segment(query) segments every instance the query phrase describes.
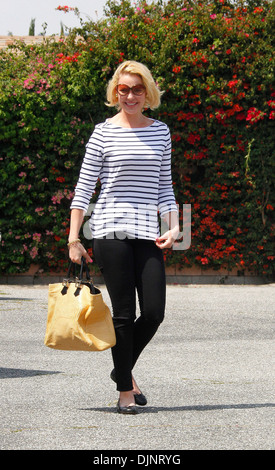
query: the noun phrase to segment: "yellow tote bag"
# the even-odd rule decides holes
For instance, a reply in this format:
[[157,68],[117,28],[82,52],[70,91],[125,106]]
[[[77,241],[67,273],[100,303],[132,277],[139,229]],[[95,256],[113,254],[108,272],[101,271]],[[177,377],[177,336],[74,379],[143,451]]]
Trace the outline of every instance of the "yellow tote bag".
[[[70,278],[70,273],[73,263],[70,264],[67,278],[61,283],[50,284],[48,294],[48,313],[46,331],[44,343],[48,347],[56,349],[65,350],[102,351],[114,346],[116,342],[115,332],[112,318],[110,310],[104,301],[100,290],[94,286],[90,278],[89,271],[84,259],[83,258],[79,278],[76,277]],[[86,270],[86,280],[82,280],[83,268]]]

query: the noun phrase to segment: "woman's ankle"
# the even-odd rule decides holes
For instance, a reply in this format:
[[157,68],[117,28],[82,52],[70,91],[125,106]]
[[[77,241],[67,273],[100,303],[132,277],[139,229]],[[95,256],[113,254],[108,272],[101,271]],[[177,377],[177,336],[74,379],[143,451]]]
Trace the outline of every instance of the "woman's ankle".
[[129,390],[131,391],[122,391],[120,392],[119,401],[121,407],[130,406],[134,406],[135,404],[134,394],[133,390]]
[[133,393],[138,394],[142,393],[141,392],[141,391],[138,386],[132,374],[132,381],[133,389]]

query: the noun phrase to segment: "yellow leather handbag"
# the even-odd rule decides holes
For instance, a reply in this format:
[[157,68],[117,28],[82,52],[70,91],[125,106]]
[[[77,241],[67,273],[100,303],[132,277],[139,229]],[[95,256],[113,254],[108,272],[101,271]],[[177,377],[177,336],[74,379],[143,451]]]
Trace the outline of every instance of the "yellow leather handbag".
[[[100,290],[93,285],[86,261],[82,258],[79,278],[75,276],[75,267],[74,263],[70,263],[67,278],[61,283],[50,284],[48,295],[48,313],[46,331],[44,343],[48,347],[56,349],[65,350],[102,351],[112,347],[116,342],[115,332],[112,318],[110,310],[104,301]],[[83,272],[84,268],[86,272],[86,280],[83,279]],[[71,277],[72,267],[74,271],[73,277]]]

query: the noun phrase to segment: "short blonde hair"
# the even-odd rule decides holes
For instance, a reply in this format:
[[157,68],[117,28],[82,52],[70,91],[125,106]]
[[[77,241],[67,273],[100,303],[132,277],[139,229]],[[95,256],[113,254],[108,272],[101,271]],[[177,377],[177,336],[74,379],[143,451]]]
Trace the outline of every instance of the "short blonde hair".
[[146,97],[145,106],[146,108],[155,109],[160,105],[160,100],[162,93],[157,86],[153,78],[151,73],[147,67],[144,64],[131,60],[124,62],[118,67],[108,85],[107,90],[107,106],[114,106],[119,107],[117,94],[116,89],[119,79],[122,74],[131,74],[140,76],[146,89]]

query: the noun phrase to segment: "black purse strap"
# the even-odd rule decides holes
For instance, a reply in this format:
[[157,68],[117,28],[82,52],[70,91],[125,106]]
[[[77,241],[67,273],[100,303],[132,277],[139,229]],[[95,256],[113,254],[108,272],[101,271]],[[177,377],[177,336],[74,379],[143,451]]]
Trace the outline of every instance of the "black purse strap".
[[86,276],[86,280],[90,280],[91,279],[89,269],[86,261],[84,257],[83,258],[82,256],[81,261],[79,276],[76,275],[76,268],[77,264],[72,261],[70,261],[68,269],[67,276],[65,280],[69,280],[68,281],[73,279],[81,281],[83,280],[83,272],[85,269]]
[[[64,287],[68,287],[70,283],[75,283],[77,288],[77,293],[81,287],[81,285],[88,285],[92,294],[95,294],[99,292],[99,291],[94,285],[91,278],[89,268],[86,261],[84,257],[81,258],[81,263],[80,267],[79,276],[76,275],[76,263],[70,261],[68,269],[67,276],[63,281],[63,285]],[[85,279],[84,276],[84,272],[85,274]]]
[[83,279],[83,271],[85,270],[86,275],[86,279],[87,281],[91,281],[91,278],[89,269],[86,261],[84,257],[82,257],[81,260],[81,265],[80,269],[79,280],[82,281]]

